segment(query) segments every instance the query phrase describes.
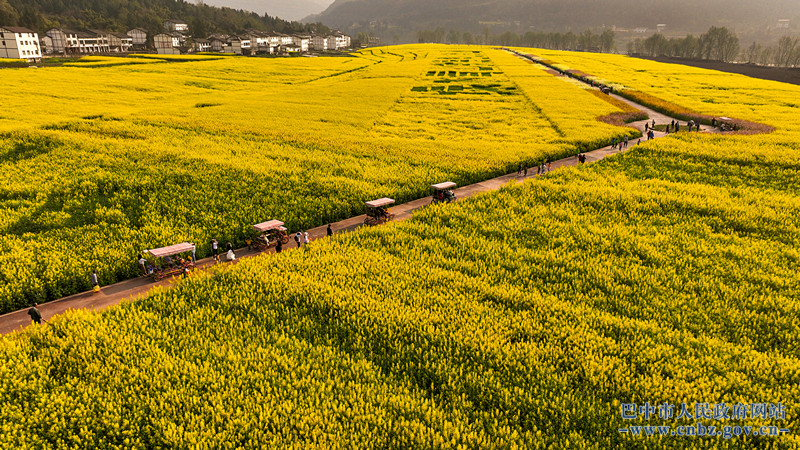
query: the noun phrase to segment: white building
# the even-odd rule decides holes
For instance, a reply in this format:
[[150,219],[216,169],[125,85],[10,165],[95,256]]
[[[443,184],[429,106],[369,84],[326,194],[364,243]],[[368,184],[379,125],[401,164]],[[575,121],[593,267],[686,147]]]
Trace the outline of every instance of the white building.
[[209,52],[212,50],[210,41],[206,39],[193,39],[193,47],[194,51],[198,53],[203,52]]
[[165,30],[169,32],[179,32],[181,33],[189,31],[189,26],[185,22],[177,20],[166,20],[163,25]]
[[352,47],[351,46],[351,39],[350,37],[339,32],[333,34],[326,37],[327,41],[327,46],[328,50],[340,50]]
[[253,53],[251,50],[251,42],[250,37],[245,35],[246,36],[239,36],[238,39],[240,43],[241,53],[242,54],[249,55]]
[[256,54],[271,53],[270,38],[267,33],[255,30],[249,30],[247,34],[251,43],[250,45],[252,54]]
[[73,53],[87,54],[100,53],[110,53],[110,48],[109,43],[108,34],[103,32],[70,32],[64,31],[69,41],[76,42],[76,45],[68,45]]
[[38,34],[26,28],[16,27],[0,27],[0,58],[6,58],[27,60],[29,62],[35,62],[41,60],[42,56],[40,46]]

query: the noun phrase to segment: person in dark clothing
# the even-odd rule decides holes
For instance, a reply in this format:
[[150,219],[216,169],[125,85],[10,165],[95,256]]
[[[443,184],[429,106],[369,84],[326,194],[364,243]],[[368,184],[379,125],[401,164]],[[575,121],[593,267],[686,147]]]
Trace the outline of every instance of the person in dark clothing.
[[229,241],[227,241],[226,246],[226,251],[230,251],[233,250],[233,247],[231,242]]
[[280,253],[282,250],[283,244],[281,239],[279,237],[276,243],[276,253]]
[[331,224],[328,224],[326,230],[327,236],[332,236],[333,234],[332,227],[331,229]]
[[528,167],[526,163],[523,167],[523,175],[526,176],[527,176]]
[[97,273],[97,269],[94,269],[91,275],[91,281],[93,288],[99,286],[99,281]]
[[37,307],[39,303],[34,303],[34,305],[28,310],[28,314],[29,314],[33,322],[37,324],[41,324],[42,317],[40,312]]
[[219,262],[219,256],[218,258],[219,250],[218,242],[216,239],[212,239],[211,242],[212,253],[214,258],[215,262]]
[[298,249],[301,245],[301,235],[299,231],[295,234],[294,239],[296,242],[296,247],[298,247]]

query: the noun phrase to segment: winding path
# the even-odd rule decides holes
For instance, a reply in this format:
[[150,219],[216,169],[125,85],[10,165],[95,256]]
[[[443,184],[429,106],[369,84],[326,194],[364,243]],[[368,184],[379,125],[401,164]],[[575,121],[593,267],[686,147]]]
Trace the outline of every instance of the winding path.
[[[140,277],[102,287],[99,293],[87,291],[42,304],[38,307],[45,321],[72,309],[80,309],[100,311],[124,301],[131,301],[145,296],[149,290],[156,286],[170,286],[181,281],[177,278],[167,279],[154,283],[150,278]],[[524,176],[513,173],[455,189],[456,197],[460,199],[471,197],[484,192],[498,189],[510,181],[524,180],[537,177],[535,168],[528,170],[528,175]],[[7,334],[24,329],[32,323],[26,308],[0,316],[0,334]],[[610,95],[648,114],[651,119],[632,123],[627,125],[644,132],[645,124],[655,119],[657,124],[664,124],[676,119],[616,95]],[[431,197],[426,197],[408,203],[397,205],[391,208],[395,216],[395,222],[407,219],[417,210],[431,204]],[[335,233],[349,232],[363,225],[365,214],[331,224]],[[587,163],[595,162],[625,150],[615,149],[608,146],[584,153]],[[552,162],[552,170],[580,164],[576,155]],[[237,261],[223,264],[234,264],[244,258],[252,257],[264,253],[272,253],[275,249],[270,249],[265,252],[249,251],[244,248],[235,251],[238,257]],[[326,237],[326,227],[323,226],[307,230],[312,241]],[[206,258],[198,261],[196,270],[207,270],[216,265],[213,258]],[[286,246],[284,251],[293,251],[294,245],[291,241]],[[700,129],[704,132],[715,132],[711,128],[703,125]],[[665,137],[667,133],[655,132],[655,138]],[[628,149],[635,147],[636,138],[629,143]]]

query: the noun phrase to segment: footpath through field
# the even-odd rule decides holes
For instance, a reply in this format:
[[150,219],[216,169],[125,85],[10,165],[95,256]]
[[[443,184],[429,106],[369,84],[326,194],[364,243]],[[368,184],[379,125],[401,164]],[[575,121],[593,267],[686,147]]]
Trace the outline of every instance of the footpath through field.
[[[98,293],[87,291],[42,304],[38,306],[44,320],[48,320],[71,309],[82,309],[100,311],[126,300],[134,300],[146,295],[149,290],[156,286],[163,286],[167,287],[179,282],[179,278],[166,279],[155,283],[148,277],[140,277],[102,287]],[[528,176],[513,173],[455,189],[456,198],[461,199],[471,197],[484,192],[498,189],[509,182],[538,177],[536,167],[528,168]],[[26,308],[0,316],[0,334],[6,334],[24,329],[32,323]],[[648,114],[649,119],[628,124],[644,133],[645,124],[654,120],[659,125],[670,123],[673,118],[618,96],[610,94],[614,97]],[[426,197],[411,202],[394,206],[390,210],[395,216],[395,222],[407,219],[417,210],[431,204],[432,197]],[[216,263],[211,257],[196,261],[196,270],[207,270],[212,267],[224,264],[234,264],[241,259],[274,252],[274,247],[264,252],[251,251],[244,248],[235,250],[237,261]],[[334,233],[353,231],[364,224],[365,214],[331,224]],[[586,157],[586,163],[592,163],[613,155],[626,149],[613,149],[609,146],[583,153]],[[552,162],[552,170],[580,164],[576,155]],[[326,237],[326,225],[307,230],[311,241]],[[290,251],[296,248],[291,239],[284,247],[284,251]],[[714,132],[715,130],[701,125],[702,132]],[[668,135],[663,132],[655,132],[655,137],[659,138]],[[635,147],[636,139],[629,141],[629,148]]]

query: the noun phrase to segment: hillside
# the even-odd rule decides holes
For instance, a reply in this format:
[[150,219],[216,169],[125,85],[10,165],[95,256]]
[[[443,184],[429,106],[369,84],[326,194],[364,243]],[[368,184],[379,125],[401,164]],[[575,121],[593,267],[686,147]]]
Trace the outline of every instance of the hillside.
[[264,14],[264,13],[284,19],[289,20],[299,20],[311,14],[316,14],[322,11],[333,2],[329,0],[293,0],[289,2],[282,0],[206,0],[206,3],[216,6],[225,7],[229,7]]
[[439,27],[460,29],[464,31],[481,32],[484,26],[504,27],[521,31],[581,31],[589,27],[613,26],[626,28],[643,27],[654,29],[657,24],[667,24],[669,29],[700,33],[712,25],[732,27],[742,30],[752,28],[763,29],[774,25],[779,18],[799,19],[795,0],[766,0],[761,2],[717,0],[697,1],[677,0],[672,2],[620,0],[444,0],[433,2],[422,0],[337,0],[321,14],[312,18],[333,27],[349,28],[371,23],[402,30],[414,30]]
[[224,32],[229,33],[240,32],[250,28],[271,31],[305,31],[315,27],[268,16],[244,11],[192,3],[181,0],[0,0],[0,24],[5,25],[23,26],[39,31],[52,27],[65,27],[81,29],[90,29],[94,28],[112,31],[124,31],[137,27],[153,31],[161,30],[163,21],[169,19],[179,19],[189,24],[191,33],[200,36],[216,32]]

